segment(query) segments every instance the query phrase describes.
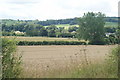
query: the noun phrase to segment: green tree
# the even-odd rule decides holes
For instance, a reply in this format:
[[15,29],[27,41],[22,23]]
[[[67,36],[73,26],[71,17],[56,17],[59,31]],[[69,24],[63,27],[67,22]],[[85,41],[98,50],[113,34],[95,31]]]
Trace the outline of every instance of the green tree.
[[78,35],[78,39],[90,40],[88,41],[92,44],[104,44],[104,34],[105,36],[104,29],[105,21],[104,20],[105,14],[103,14],[100,12],[97,13],[89,12],[85,14],[84,15],[83,17],[79,19],[79,26]]
[[78,27],[74,26],[70,27],[68,29],[69,32],[77,31]]
[[47,27],[47,30],[57,30],[58,28],[54,25],[49,25],[51,26]]
[[56,32],[58,28],[54,25],[50,25],[50,26],[46,28],[48,32],[48,36],[51,37],[56,37]]
[[39,34],[39,30],[43,27],[40,25],[30,24],[25,26],[26,31],[26,35],[31,36],[38,36]]
[[118,26],[118,28],[116,32],[116,39],[118,44],[120,44],[120,26]]
[[44,28],[46,27],[42,27],[40,30],[39,34],[41,35],[39,36],[48,36],[48,31]]
[[50,30],[48,33],[48,36],[51,37],[56,37],[56,34],[54,30]]

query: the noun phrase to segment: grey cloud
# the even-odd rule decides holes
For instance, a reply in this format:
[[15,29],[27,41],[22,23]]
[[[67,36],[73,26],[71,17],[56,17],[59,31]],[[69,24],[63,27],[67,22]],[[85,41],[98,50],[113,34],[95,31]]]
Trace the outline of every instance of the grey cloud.
[[54,18],[58,19],[59,18],[63,18],[78,17],[84,15],[82,14],[88,11],[97,12],[97,11],[105,13],[107,16],[109,12],[110,13],[112,14],[109,15],[114,15],[113,13],[117,13],[111,9],[115,6],[111,5],[110,6],[110,2],[106,0],[107,1],[100,0],[102,1],[98,0],[98,1],[93,0],[94,2],[92,3],[91,1],[87,2],[86,2],[87,0],[82,1],[82,0],[81,1],[77,0],[4,0],[3,4],[4,2],[5,4],[6,10],[3,10],[4,14],[0,15],[1,16],[6,18],[21,19],[49,19]]

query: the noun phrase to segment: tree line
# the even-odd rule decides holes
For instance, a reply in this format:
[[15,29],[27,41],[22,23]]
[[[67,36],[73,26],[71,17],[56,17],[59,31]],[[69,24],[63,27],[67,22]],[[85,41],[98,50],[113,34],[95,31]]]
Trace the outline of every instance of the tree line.
[[[35,24],[24,24],[20,23],[22,24],[11,25],[13,26],[2,25],[3,29],[2,27],[2,35],[5,36],[39,36],[54,37],[71,37],[71,38],[76,36],[76,32],[78,29],[78,27],[74,26],[70,27],[67,29],[66,29],[63,27],[58,27],[54,25],[51,25],[47,27],[41,26],[43,25]],[[15,31],[19,31],[24,33],[25,34],[19,33],[15,33]]]
[[[2,24],[2,32],[3,36],[38,36],[55,37],[66,37],[82,39],[90,41],[91,43],[95,43],[95,44],[99,43],[103,44],[103,43],[105,40],[106,37],[107,42],[112,42],[111,40],[116,37],[119,32],[118,28],[104,27],[105,25],[106,20],[109,21],[117,22],[118,19],[115,17],[106,17],[105,14],[103,14],[99,12],[97,13],[89,12],[80,17],[81,18],[67,19],[56,20],[52,20],[42,21],[50,24],[45,24],[50,26],[47,27],[43,26],[43,24],[38,20],[24,20],[26,21],[20,20],[3,20],[1,24]],[[62,27],[58,27],[53,24],[66,24],[66,22],[70,24],[70,20],[71,21],[74,23],[79,25],[79,27],[75,26],[70,27],[67,29],[66,30],[64,26]],[[105,33],[114,33],[112,34],[108,34],[108,38]],[[19,31],[20,32],[15,32],[15,31]],[[21,33],[22,32],[24,33]]]
[[[62,19],[54,20],[50,20],[40,21],[36,19],[37,20],[18,20],[20,19],[16,20],[8,19],[4,19],[3,18],[2,23],[10,23],[8,22],[16,23],[20,23],[29,24],[27,23],[39,24],[43,26],[55,25],[62,24],[70,24],[71,25],[78,24],[78,19],[81,17],[74,17],[76,18]],[[118,18],[116,17],[105,17],[104,16],[105,22],[118,22]]]
[[[40,24],[34,23],[34,21],[29,23],[30,22],[20,21],[14,21],[10,20],[12,21],[3,20],[1,24],[2,24],[3,37],[4,36],[16,36],[14,35],[18,36],[22,35],[20,36],[41,36],[56,37],[75,37],[78,30],[78,27],[74,26],[70,27],[67,29],[65,29],[63,25],[63,27],[58,27],[53,24],[48,26],[49,27],[44,27],[44,26]],[[106,27],[104,29],[106,34],[107,33],[115,33],[117,29],[118,28],[110,27]],[[24,32],[26,34],[15,34],[15,30],[16,31]],[[80,22],[78,18],[77,24],[80,24],[78,23]]]

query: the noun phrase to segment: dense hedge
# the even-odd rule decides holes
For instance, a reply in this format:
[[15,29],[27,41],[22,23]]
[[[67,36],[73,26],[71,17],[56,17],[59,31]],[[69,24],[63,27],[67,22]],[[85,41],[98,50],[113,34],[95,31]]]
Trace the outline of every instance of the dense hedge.
[[20,45],[86,45],[86,42],[72,41],[21,41],[17,44]]
[[8,80],[6,79],[11,80],[13,78],[19,78],[21,74],[22,70],[22,65],[21,67],[22,63],[22,58],[21,54],[17,54],[17,44],[16,46],[17,42],[15,39],[2,38],[2,44],[0,42],[1,47],[2,46],[2,51],[1,49],[2,54],[0,55],[1,59],[0,60],[2,59],[2,61],[1,60],[0,62],[2,62],[2,70],[2,74],[0,74],[0,78],[2,76],[3,79],[1,80]]

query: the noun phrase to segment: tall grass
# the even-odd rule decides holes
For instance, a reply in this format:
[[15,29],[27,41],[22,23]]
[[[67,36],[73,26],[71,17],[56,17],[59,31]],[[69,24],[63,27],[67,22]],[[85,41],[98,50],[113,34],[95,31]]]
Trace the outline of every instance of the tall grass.
[[[69,77],[73,77],[88,78],[118,78],[118,58],[120,51],[120,46],[119,46],[115,48],[110,52],[110,55],[109,53],[108,57],[105,61],[104,63],[100,63],[92,64],[91,63],[87,64],[84,63],[81,68],[80,70],[78,67],[78,70],[74,71],[76,73],[69,75]],[[87,61],[86,59],[86,63],[89,63]]]
[[[65,55],[63,59],[64,63],[58,62],[58,61],[53,59],[49,59],[49,63],[51,64],[44,63],[42,66],[42,64],[38,64],[34,65],[31,64],[31,66],[35,66],[31,68],[30,69],[31,72],[29,72],[29,69],[24,72],[24,76],[22,77],[29,78],[29,77],[36,78],[117,78],[117,71],[118,69],[117,64],[118,66],[117,61],[117,55],[116,57],[117,52],[117,48],[113,49],[108,56],[108,58],[102,62],[97,62],[97,63],[92,62],[88,59],[87,52],[87,45],[82,45],[84,46],[83,48],[79,50],[79,52],[73,54],[75,55],[73,55],[68,56],[70,57],[66,56]],[[69,60],[69,61],[67,60],[68,58]],[[39,61],[42,62],[42,61],[43,60]],[[84,58],[82,59],[79,58]],[[27,74],[28,71],[29,73]],[[32,74],[29,74],[30,73]]]

